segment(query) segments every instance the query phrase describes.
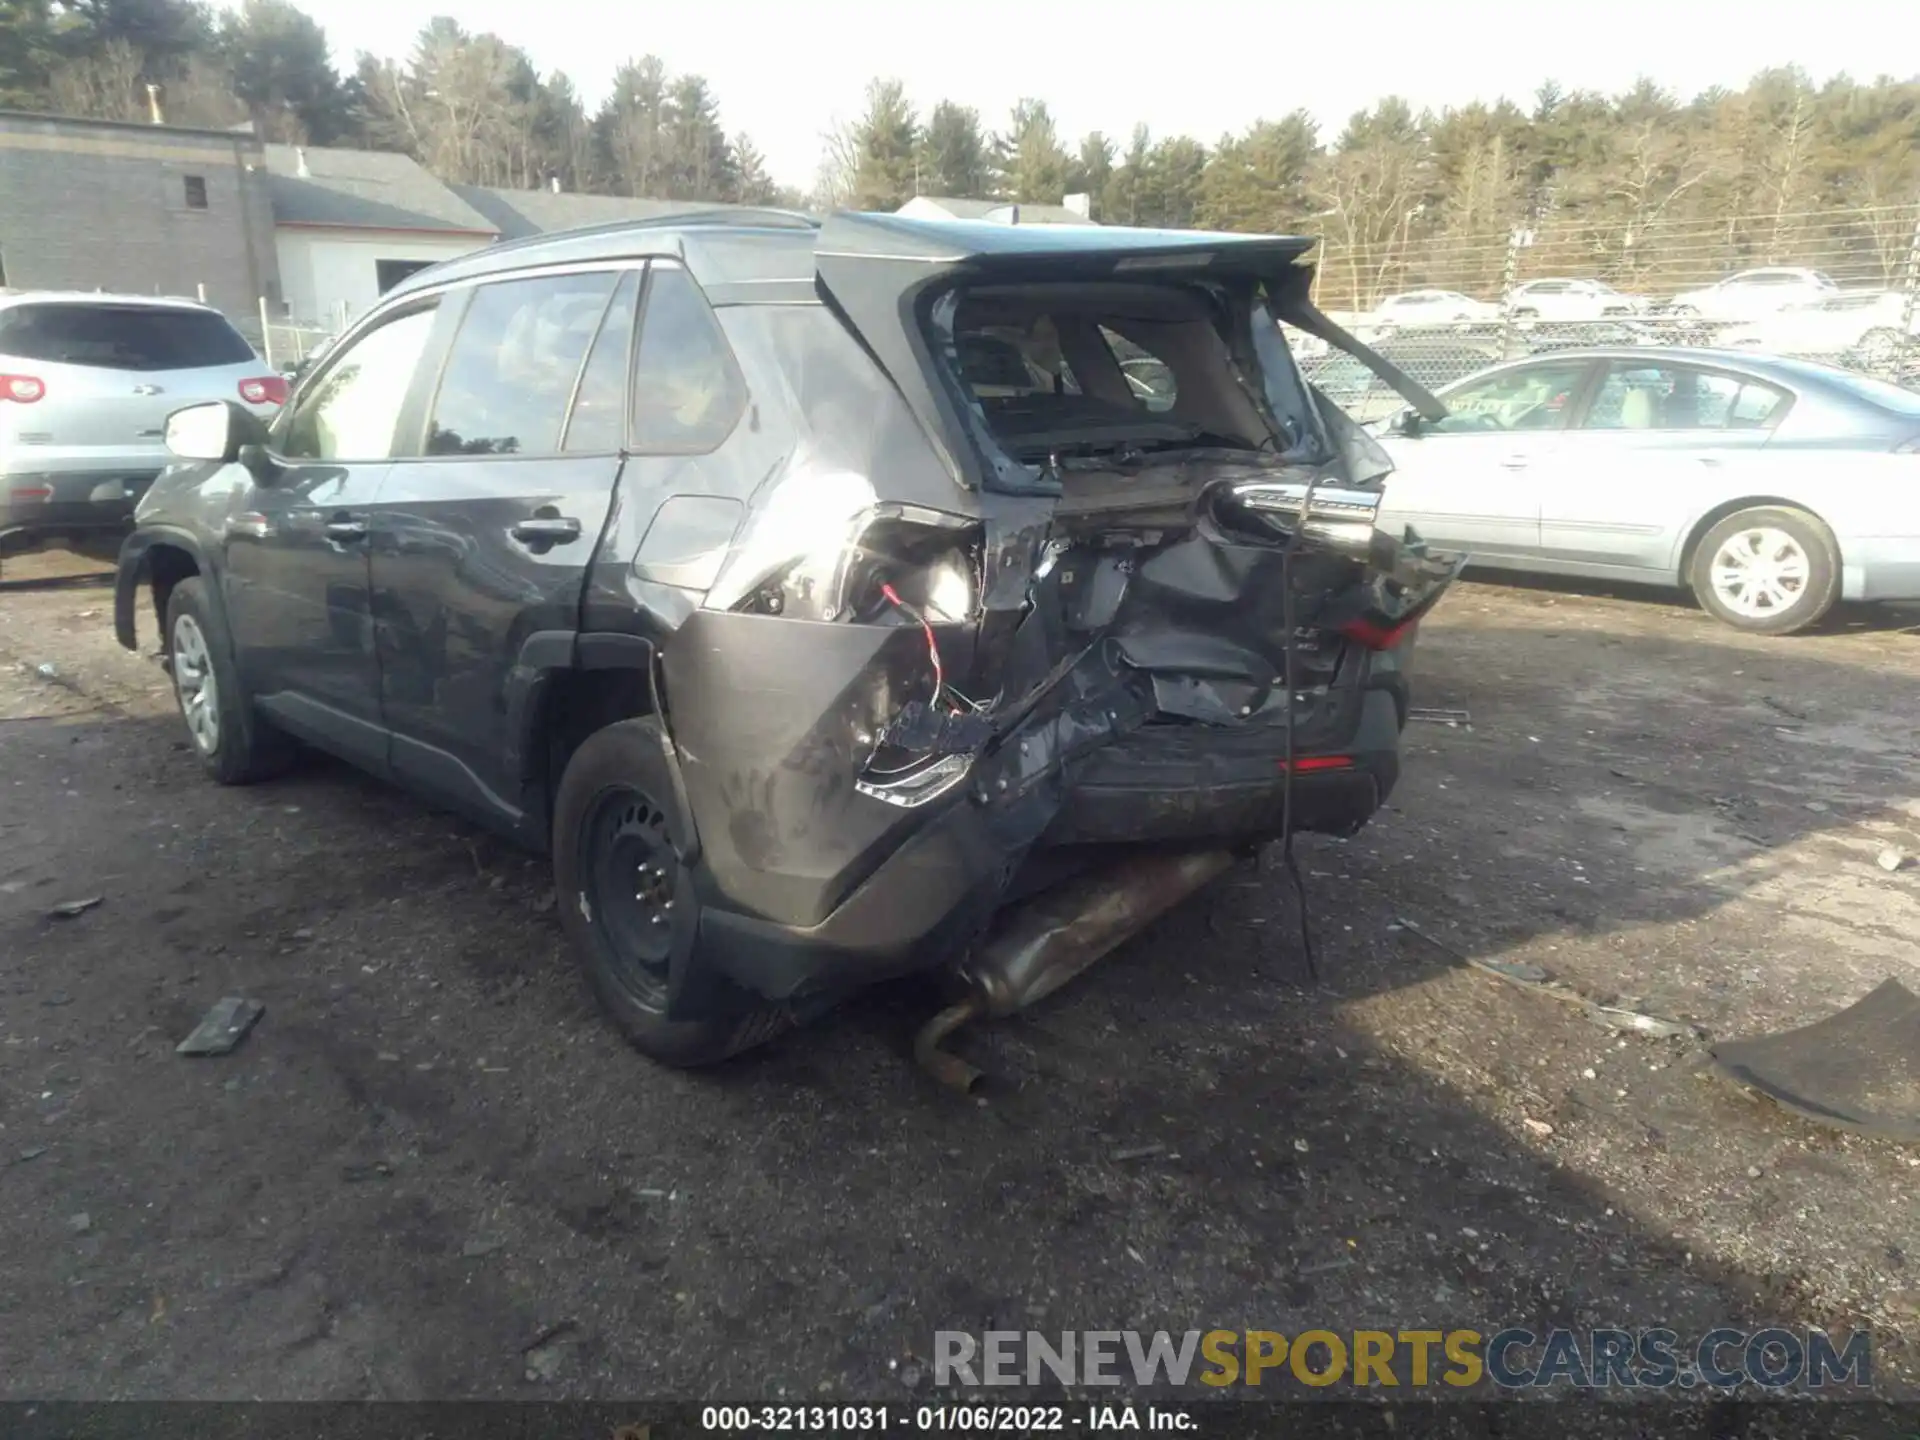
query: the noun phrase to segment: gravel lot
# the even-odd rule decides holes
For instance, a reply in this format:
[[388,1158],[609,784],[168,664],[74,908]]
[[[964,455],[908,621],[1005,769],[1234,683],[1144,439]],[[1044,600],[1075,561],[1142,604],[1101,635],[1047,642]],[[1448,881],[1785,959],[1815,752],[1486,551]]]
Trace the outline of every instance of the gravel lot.
[[[1817,1019],[1893,975],[1920,989],[1920,869],[1879,869],[1885,845],[1920,846],[1919,615],[1862,612],[1801,640],[1749,641],[1657,600],[1478,584],[1459,587],[1422,638],[1420,704],[1470,709],[1471,728],[1415,725],[1395,805],[1356,841],[1302,840],[1321,981],[1304,974],[1290,890],[1273,867],[1233,873],[1033,1013],[961,1040],[997,1083],[979,1103],[942,1093],[910,1065],[909,1039],[933,1001],[918,983],[877,991],[746,1062],[698,1076],[650,1067],[599,1021],[563,947],[541,868],[476,831],[318,758],[271,786],[223,791],[199,778],[159,669],[112,644],[110,591],[84,562],[35,556],[0,581],[0,1275],[5,1395],[79,1398],[908,1397],[939,1329],[1668,1326],[1686,1336],[1720,1324],[1871,1325],[1882,1392],[1915,1394],[1920,1278],[1912,1252],[1920,1150],[1817,1129],[1699,1073],[1688,1042],[1615,1038],[1570,1007],[1457,964],[1455,954],[1539,963],[1569,982],[1733,1035]],[[267,1015],[232,1057],[187,1061],[171,1047],[224,994],[261,999]],[[57,901],[105,897],[77,919],[49,918]]]

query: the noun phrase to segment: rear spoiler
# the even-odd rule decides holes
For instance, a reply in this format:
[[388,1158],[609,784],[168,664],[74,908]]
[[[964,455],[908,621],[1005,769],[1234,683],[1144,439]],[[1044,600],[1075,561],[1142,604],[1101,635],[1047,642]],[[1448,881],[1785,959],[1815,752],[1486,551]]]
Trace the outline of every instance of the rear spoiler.
[[1450,413],[1444,403],[1418,382],[1320,311],[1309,296],[1313,267],[1294,266],[1295,273],[1282,285],[1269,287],[1275,317],[1354,356],[1410,402],[1425,420],[1436,422],[1447,419]]

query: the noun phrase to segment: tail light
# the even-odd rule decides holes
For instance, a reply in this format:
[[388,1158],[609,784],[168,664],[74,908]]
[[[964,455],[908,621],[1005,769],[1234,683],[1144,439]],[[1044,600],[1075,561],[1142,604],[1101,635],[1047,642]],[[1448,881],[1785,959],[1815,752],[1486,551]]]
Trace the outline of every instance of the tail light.
[[1282,771],[1290,769],[1294,773],[1310,773],[1352,769],[1355,763],[1351,757],[1336,755],[1324,755],[1322,756],[1307,756],[1296,758],[1290,765],[1284,760],[1279,763]]
[[879,503],[864,478],[838,474],[795,477],[770,496],[733,548],[705,602],[708,608],[808,620],[882,624],[959,622],[973,617],[979,602],[979,527],[960,517],[916,507]]
[[0,398],[23,404],[36,403],[45,396],[45,384],[40,378],[21,374],[0,374]]
[[1365,617],[1352,619],[1339,627],[1340,634],[1370,650],[1383,651],[1394,649],[1419,624],[1420,615],[1387,626]]
[[238,390],[242,399],[253,405],[271,404],[276,406],[284,404],[289,394],[288,382],[283,376],[271,375],[244,379],[239,382]]
[[10,501],[18,502],[47,502],[52,499],[53,493],[51,486],[41,485],[37,486],[20,486],[11,488],[9,492]]

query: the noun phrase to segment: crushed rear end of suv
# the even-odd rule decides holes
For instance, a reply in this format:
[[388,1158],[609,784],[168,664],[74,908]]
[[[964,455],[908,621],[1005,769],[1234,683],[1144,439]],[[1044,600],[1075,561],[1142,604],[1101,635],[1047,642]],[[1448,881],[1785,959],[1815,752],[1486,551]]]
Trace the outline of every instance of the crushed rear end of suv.
[[[837,215],[820,228],[766,218],[558,238],[409,283],[422,294],[507,282],[525,267],[581,263],[595,249],[645,274],[624,398],[631,414],[590,519],[591,558],[567,562],[580,528],[557,479],[520,481],[524,517],[466,517],[481,539],[461,564],[496,634],[467,634],[464,615],[393,614],[382,556],[432,548],[450,522],[381,498],[444,431],[403,405],[390,470],[363,519],[328,519],[332,538],[371,533],[367,617],[386,732],[377,753],[364,726],[335,744],[313,703],[264,698],[261,725],[282,725],[552,849],[559,911],[597,992],[645,1051],[673,1063],[702,1064],[760,1041],[863,983],[922,969],[964,977],[965,993],[922,1037],[923,1061],[956,1084],[974,1073],[938,1047],[954,1026],[981,1014],[1007,1013],[1060,983],[1241,857],[1299,830],[1348,835],[1363,827],[1393,789],[1418,623],[1464,563],[1374,528],[1386,455],[1301,379],[1278,318],[1355,348],[1425,408],[1439,403],[1314,311],[1301,258],[1311,241],[1141,230],[921,223],[890,216]],[[440,706],[423,724],[445,721],[459,667],[413,668],[438,693],[401,695],[393,678],[438,624],[467,650],[513,645],[500,690],[466,700],[506,717],[500,763],[453,765],[408,729],[419,702]],[[187,466],[141,509],[147,544],[262,508]],[[425,349],[408,393],[434,399],[463,371],[459,337]],[[461,462],[490,465],[485,504],[517,492],[512,479],[538,468],[520,440]],[[130,593],[153,565],[139,536],[122,569],[122,639],[131,640]],[[336,660],[354,644],[345,584],[328,589]],[[229,469],[243,447],[219,437],[203,453]],[[614,301],[591,355],[613,326],[635,327]],[[576,408],[589,397],[591,360],[571,386]],[[307,381],[282,428],[299,435]],[[353,334],[327,358],[352,365]]]

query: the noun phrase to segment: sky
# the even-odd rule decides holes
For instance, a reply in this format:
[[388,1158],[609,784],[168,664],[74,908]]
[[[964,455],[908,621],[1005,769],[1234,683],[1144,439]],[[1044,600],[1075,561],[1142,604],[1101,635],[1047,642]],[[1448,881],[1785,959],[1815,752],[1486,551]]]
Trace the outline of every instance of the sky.
[[1208,144],[1257,120],[1305,108],[1331,136],[1350,114],[1391,93],[1432,109],[1507,96],[1525,105],[1542,81],[1617,94],[1644,74],[1686,99],[1714,84],[1736,89],[1759,70],[1795,62],[1820,81],[1842,72],[1870,80],[1891,64],[1920,71],[1915,52],[1893,41],[1903,0],[1826,0],[1812,11],[1777,0],[1611,0],[1583,6],[1544,5],[1538,0],[1369,0],[1347,7],[1329,0],[1098,0],[973,0],[936,6],[923,0],[673,0],[650,4],[579,0],[304,0],[346,69],[360,50],[402,58],[432,15],[451,12],[469,31],[492,31],[524,49],[542,72],[565,70],[592,109],[623,59],[656,53],[673,73],[697,72],[709,80],[729,132],[745,131],[761,150],[776,181],[806,189],[814,179],[825,130],[860,113],[865,85],[874,76],[899,78],[923,113],[941,98],[975,106],[989,130],[1001,127],[1015,100],[1030,95],[1046,100],[1069,147],[1095,128],[1122,143],[1140,121],[1158,135],[1188,134]]

